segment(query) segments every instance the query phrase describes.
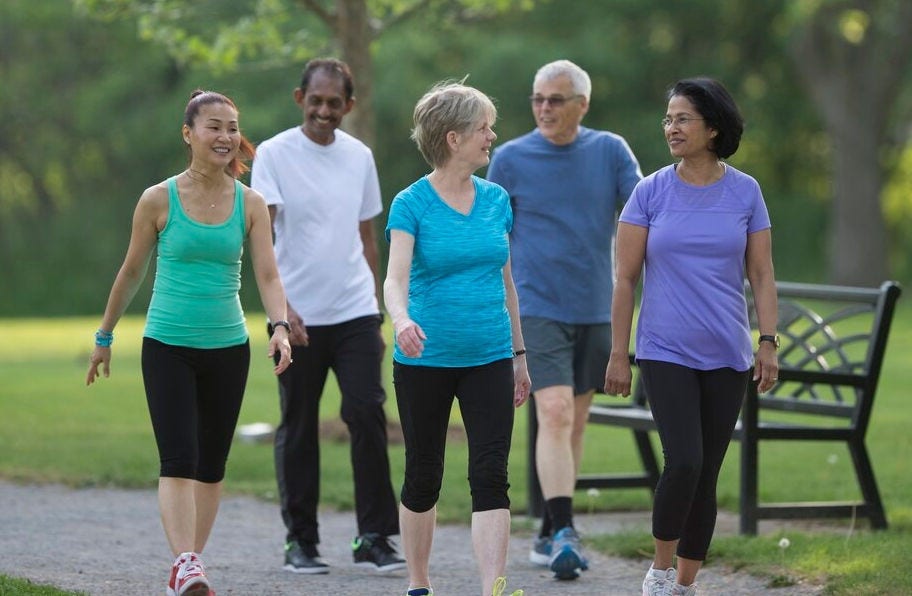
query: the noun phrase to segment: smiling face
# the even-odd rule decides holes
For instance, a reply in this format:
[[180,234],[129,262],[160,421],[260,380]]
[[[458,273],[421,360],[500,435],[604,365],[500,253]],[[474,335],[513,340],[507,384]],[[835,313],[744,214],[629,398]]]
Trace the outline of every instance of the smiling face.
[[241,135],[238,123],[238,113],[231,105],[221,102],[213,102],[201,106],[194,118],[192,125],[183,124],[183,133],[185,141],[189,143],[193,160],[207,162],[224,168],[237,156],[241,141]]
[[457,157],[469,165],[473,171],[487,165],[490,160],[490,153],[492,145],[497,137],[493,130],[493,118],[490,114],[479,119],[471,128],[457,135],[453,157]]
[[304,118],[302,129],[308,138],[318,144],[327,145],[333,142],[335,129],[340,126],[343,118],[352,108],[354,104],[354,99],[346,97],[345,86],[343,78],[321,69],[313,72],[307,86],[306,91],[299,88],[295,89],[294,97],[296,102],[302,110]]
[[[549,80],[538,80],[534,82],[532,108],[537,127],[543,136],[554,144],[561,145],[568,144],[575,140],[578,133],[581,120],[588,110],[588,101],[585,96],[577,93],[574,89],[571,79],[567,76],[561,75]],[[539,103],[536,98],[550,100]],[[550,98],[556,98],[555,104],[551,102]]]
[[708,126],[702,116],[688,97],[681,95],[673,95],[669,101],[666,116],[669,124],[664,126],[664,134],[672,156],[683,159],[687,158],[700,157],[706,154],[713,154],[712,147],[713,139],[717,134],[716,130]]

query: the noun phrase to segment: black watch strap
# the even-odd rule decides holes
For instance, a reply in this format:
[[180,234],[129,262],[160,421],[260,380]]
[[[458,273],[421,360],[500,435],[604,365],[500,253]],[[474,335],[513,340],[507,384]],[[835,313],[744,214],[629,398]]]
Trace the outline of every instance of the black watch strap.
[[281,327],[285,327],[288,332],[290,333],[290,323],[286,320],[279,320],[281,321],[276,321],[272,323],[273,328],[281,326]]
[[764,342],[769,342],[774,345],[777,350],[780,345],[780,340],[778,335],[760,335],[759,337],[758,344]]

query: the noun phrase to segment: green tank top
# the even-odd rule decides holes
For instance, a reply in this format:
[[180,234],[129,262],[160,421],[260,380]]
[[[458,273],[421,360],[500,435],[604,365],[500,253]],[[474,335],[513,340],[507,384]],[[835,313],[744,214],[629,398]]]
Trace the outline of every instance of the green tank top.
[[245,232],[242,184],[235,182],[234,209],[226,221],[218,224],[204,224],[191,219],[182,209],[175,179],[168,179],[169,205],[167,221],[158,238],[156,270],[152,296],[148,311],[144,335],[169,345],[209,349],[233,346],[247,342],[248,334],[239,297],[241,262]]

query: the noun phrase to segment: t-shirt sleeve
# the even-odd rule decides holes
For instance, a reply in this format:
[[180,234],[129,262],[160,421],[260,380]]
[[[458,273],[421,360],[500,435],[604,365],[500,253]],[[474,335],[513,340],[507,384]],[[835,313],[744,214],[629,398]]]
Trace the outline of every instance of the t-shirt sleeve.
[[617,156],[616,162],[618,169],[617,173],[618,187],[618,192],[617,201],[619,205],[625,204],[628,200],[635,187],[643,177],[640,166],[634,154],[625,139],[620,138],[616,148]]
[[278,184],[278,179],[275,174],[270,152],[268,146],[261,145],[252,164],[251,173],[251,187],[263,195],[267,205],[280,205],[284,203]]
[[368,150],[367,169],[364,185],[362,206],[359,215],[359,220],[362,221],[370,220],[382,212],[382,199],[377,170],[372,152]]
[[748,234],[771,228],[771,222],[768,210],[766,205],[759,185],[755,180],[751,179],[752,185],[752,209],[748,224]]
[[649,227],[648,200],[647,183],[641,182],[635,186],[629,199],[624,206],[619,217],[620,222],[626,223],[643,227]]
[[414,197],[404,191],[398,194],[394,199],[391,205],[385,232],[386,240],[390,241],[391,230],[398,230],[406,232],[413,236],[417,236],[418,221],[415,212],[415,202]]

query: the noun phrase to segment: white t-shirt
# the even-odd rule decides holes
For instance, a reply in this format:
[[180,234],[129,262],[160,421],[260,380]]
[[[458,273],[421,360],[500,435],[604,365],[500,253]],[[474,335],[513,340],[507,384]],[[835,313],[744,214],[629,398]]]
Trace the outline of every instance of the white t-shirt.
[[277,263],[289,303],[302,317],[306,325],[332,325],[379,312],[373,275],[364,256],[359,225],[383,212],[377,171],[371,150],[359,140],[341,130],[335,130],[335,141],[326,147],[308,139],[299,126],[282,132],[260,144],[252,168],[251,186],[265,197],[267,204],[276,206],[274,225]]

